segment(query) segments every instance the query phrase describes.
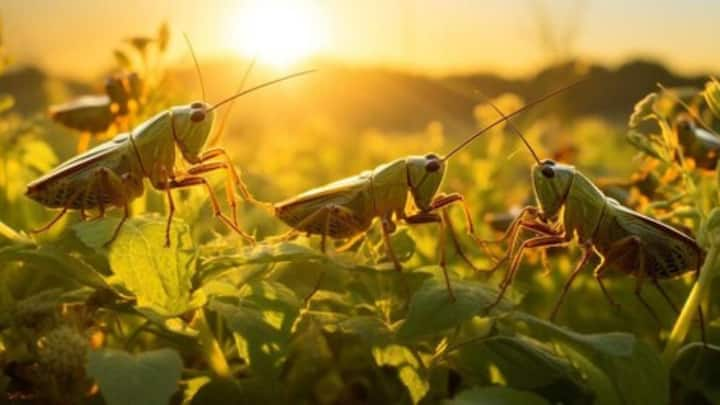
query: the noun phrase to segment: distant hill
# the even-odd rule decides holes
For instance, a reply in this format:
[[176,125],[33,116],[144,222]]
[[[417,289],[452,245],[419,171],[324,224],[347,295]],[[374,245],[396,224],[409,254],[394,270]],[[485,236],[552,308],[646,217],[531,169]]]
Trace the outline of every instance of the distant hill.
[[[669,86],[703,86],[707,76],[687,77],[673,73],[661,64],[641,60],[629,62],[613,69],[598,65],[585,66],[571,62],[549,67],[530,77],[514,80],[491,74],[475,74],[433,78],[397,71],[343,66],[339,67],[323,67],[313,75],[262,91],[239,103],[233,114],[233,122],[252,127],[262,126],[265,119],[291,127],[312,117],[342,123],[343,128],[354,130],[369,128],[396,131],[406,131],[424,128],[431,120],[439,120],[450,131],[465,131],[474,126],[472,113],[474,106],[483,101],[478,91],[490,97],[506,92],[516,93],[528,100],[585,76],[589,80],[571,92],[558,97],[543,109],[570,118],[587,114],[599,115],[620,124],[624,123],[636,102],[649,92],[657,89],[656,82]],[[49,78],[41,70],[26,68],[0,75],[0,91],[12,93],[17,99],[16,110],[26,114],[44,111],[51,100],[57,100],[59,95],[86,93],[96,86],[75,82]],[[203,70],[211,100],[216,100],[231,93],[240,74],[236,62],[203,64]],[[187,93],[197,96],[197,80],[192,70],[175,70],[171,72],[172,86],[179,86]],[[259,83],[270,75],[254,72],[252,83]]]

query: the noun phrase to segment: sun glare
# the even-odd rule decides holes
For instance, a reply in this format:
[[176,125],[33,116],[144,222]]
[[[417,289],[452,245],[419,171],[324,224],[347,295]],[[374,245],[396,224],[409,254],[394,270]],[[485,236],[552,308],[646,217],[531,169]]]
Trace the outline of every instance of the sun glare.
[[230,36],[234,48],[239,52],[247,56],[255,55],[260,62],[266,63],[279,67],[286,67],[293,64],[322,50],[327,37],[325,30],[325,21],[319,10],[309,3],[297,1],[257,1],[240,10],[237,18],[232,22],[234,26]]

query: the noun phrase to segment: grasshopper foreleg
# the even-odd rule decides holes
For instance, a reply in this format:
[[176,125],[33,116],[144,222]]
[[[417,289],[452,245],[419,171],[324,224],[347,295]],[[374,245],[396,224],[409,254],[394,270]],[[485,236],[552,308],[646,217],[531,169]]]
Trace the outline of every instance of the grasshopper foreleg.
[[207,150],[200,156],[201,162],[204,162],[208,160],[219,156],[222,157],[227,164],[230,175],[237,188],[240,195],[246,202],[262,204],[254,198],[245,184],[242,180],[239,173],[238,173],[229,156],[225,150],[221,148],[212,148]]
[[225,186],[226,198],[232,214],[232,220],[235,225],[238,226],[237,209],[237,205],[234,186],[232,180],[233,174],[232,176],[233,171],[232,166],[224,162],[208,162],[195,165],[187,169],[187,173],[191,175],[196,175],[210,172],[218,170],[226,170],[230,176],[226,176]]
[[[158,189],[164,190],[197,186],[204,186],[208,192],[211,202],[213,211],[213,215],[219,219],[225,224],[237,233],[250,244],[254,244],[255,242],[254,238],[240,229],[240,228],[233,223],[232,220],[222,213],[216,196],[209,182],[203,177],[191,175],[177,180],[172,178],[161,183],[157,184]],[[169,239],[169,234],[165,236]]]
[[563,246],[569,243],[570,239],[564,235],[552,235],[548,236],[539,236],[528,239],[522,242],[516,253],[512,257],[511,264],[500,285],[496,300],[488,307],[488,311],[495,306],[501,301],[508,287],[513,281],[523,255],[526,249],[555,247],[558,246]]
[[565,297],[572,283],[581,270],[582,270],[592,256],[594,251],[592,245],[586,242],[583,246],[583,254],[581,260],[580,260],[564,285],[560,296],[557,301],[551,313],[550,320],[553,322]]

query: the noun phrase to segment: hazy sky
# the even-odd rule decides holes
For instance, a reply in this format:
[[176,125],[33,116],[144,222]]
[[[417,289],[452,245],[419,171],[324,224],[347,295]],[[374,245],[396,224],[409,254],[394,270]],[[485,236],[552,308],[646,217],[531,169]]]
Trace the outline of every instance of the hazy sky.
[[[326,35],[321,52],[331,58],[347,61],[425,70],[437,73],[479,70],[495,70],[510,76],[533,71],[552,57],[552,46],[568,49],[574,55],[615,64],[631,56],[653,57],[668,62],[683,72],[720,72],[720,45],[718,30],[720,22],[720,0],[604,0],[271,0],[263,3],[279,7],[284,3],[292,3],[295,8],[309,7],[315,10],[313,24],[321,24]],[[95,74],[112,63],[111,47],[127,36],[154,33],[160,22],[167,20],[176,35],[183,31],[189,34],[199,55],[207,58],[238,48],[237,32],[243,32],[243,11],[259,0],[0,0],[0,12],[5,24],[5,37],[11,54],[17,63],[37,63],[61,75],[78,76]],[[541,20],[551,25],[553,41],[541,41]],[[178,58],[186,54],[182,41],[174,35],[172,53]],[[282,38],[282,25],[273,30]],[[272,20],[260,24],[273,27]]]

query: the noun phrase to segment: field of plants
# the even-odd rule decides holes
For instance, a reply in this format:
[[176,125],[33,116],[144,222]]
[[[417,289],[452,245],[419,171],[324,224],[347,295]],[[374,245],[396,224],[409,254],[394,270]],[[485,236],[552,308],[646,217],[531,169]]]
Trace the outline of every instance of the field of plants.
[[[269,123],[251,134],[231,122],[196,152],[222,146],[252,195],[252,199],[232,181],[231,170],[216,170],[175,154],[178,189],[162,190],[144,179],[144,191],[128,199],[130,216],[122,225],[122,202],[133,190],[123,178],[84,175],[99,167],[145,173],[114,156],[62,166],[56,176],[64,186],[27,189],[29,184],[80,153],[106,141],[130,157],[134,150],[119,134],[174,106],[187,106],[201,96],[195,75],[188,84],[170,76],[161,63],[167,43],[166,26],[156,36],[138,37],[117,47],[115,74],[91,101],[68,94],[63,105],[45,106],[52,114],[18,113],[13,96],[0,93],[0,354],[2,403],[23,404],[497,404],[720,404],[720,300],[714,298],[720,241],[720,173],[716,170],[720,149],[720,82],[710,77],[704,87],[659,87],[638,102],[622,124],[591,116],[566,120],[554,113],[567,104],[566,94],[582,93],[584,83],[487,132],[445,162],[426,157],[431,152],[441,157],[473,133],[451,133],[431,115],[424,131],[396,133],[369,128],[347,137],[334,131],[341,124],[319,120],[295,129]],[[519,250],[522,241],[555,237],[568,225],[564,215],[535,216],[515,237],[494,244],[526,205],[537,206],[531,169],[536,162],[514,130],[520,130],[539,157],[574,166],[610,198],[631,210],[630,219],[643,214],[667,225],[640,228],[634,241],[650,255],[641,259],[631,245],[622,245],[605,258],[612,261],[600,285],[592,272],[601,262],[597,253],[586,258],[552,321],[550,313],[587,248],[576,239],[564,246]],[[470,234],[462,204],[421,208],[417,198],[437,196],[434,190],[387,190],[360,173],[414,155],[428,173],[445,172],[437,195],[462,194],[475,231]],[[501,118],[494,105],[507,115],[531,101],[510,93],[491,98],[492,106],[480,97],[467,125],[478,130]],[[362,192],[386,202],[406,202],[406,213],[422,212],[414,221],[384,221],[350,200]],[[288,206],[301,208],[294,235],[271,204],[350,176],[359,176],[320,192],[333,206],[323,207],[316,197],[292,201]],[[583,230],[594,226],[590,185],[577,197],[571,215]],[[144,152],[185,139],[167,126],[134,147]],[[338,238],[320,236],[372,218],[370,230]],[[496,299],[516,252],[523,257],[504,297]],[[608,231],[593,242],[608,245],[623,223],[605,215]],[[580,66],[571,77],[562,77],[545,94],[584,77]],[[57,215],[64,204],[72,208],[45,232],[32,233]],[[195,123],[213,118],[207,109],[177,119]],[[252,94],[236,100],[232,111],[253,108]],[[257,240],[254,244],[234,231],[233,200],[237,200],[237,227]],[[174,196],[174,217],[168,231],[165,224],[171,209],[166,192]],[[213,111],[217,131],[229,106]],[[215,195],[226,222],[216,217],[210,191]],[[0,46],[0,70],[12,61]],[[287,86],[307,78],[299,77],[274,86]],[[343,203],[356,211],[332,211]],[[323,70],[311,74],[314,80],[322,80]],[[227,97],[237,83],[223,87]],[[251,78],[245,88],[262,83]]]

